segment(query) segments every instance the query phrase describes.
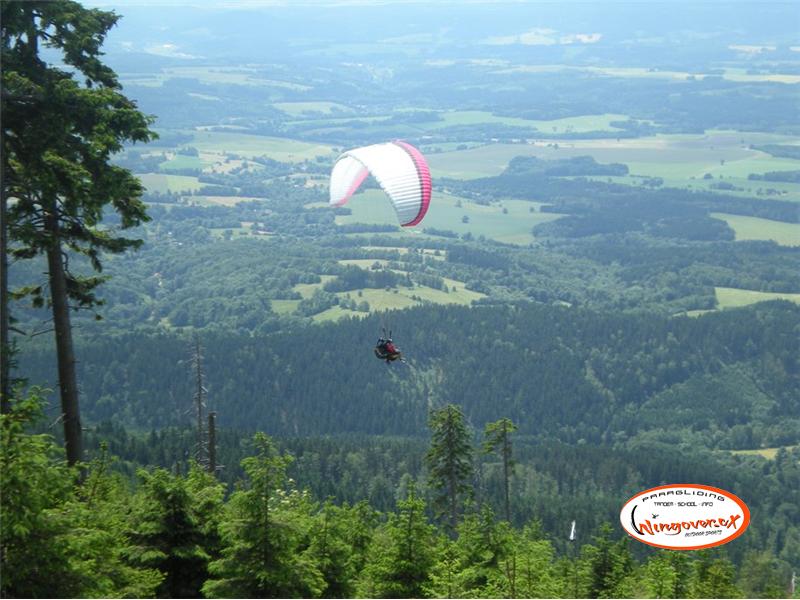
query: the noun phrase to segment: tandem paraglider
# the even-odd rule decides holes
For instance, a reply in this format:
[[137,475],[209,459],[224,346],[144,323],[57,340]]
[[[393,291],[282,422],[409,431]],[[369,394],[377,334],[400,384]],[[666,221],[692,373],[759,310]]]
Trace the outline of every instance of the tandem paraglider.
[[[424,157],[418,149],[407,142],[397,140],[390,142],[371,145],[348,150],[338,157],[330,174],[330,206],[344,206],[356,192],[367,177],[371,174],[389,198],[402,227],[412,227],[419,224],[424,218],[430,205],[432,188],[430,170]],[[389,364],[396,361],[407,363],[385,328],[374,349],[375,356]]]
[[388,337],[384,329],[382,336],[378,340],[374,349],[374,352],[377,358],[384,360],[388,364],[395,361],[405,362],[399,349],[394,343],[390,331]]

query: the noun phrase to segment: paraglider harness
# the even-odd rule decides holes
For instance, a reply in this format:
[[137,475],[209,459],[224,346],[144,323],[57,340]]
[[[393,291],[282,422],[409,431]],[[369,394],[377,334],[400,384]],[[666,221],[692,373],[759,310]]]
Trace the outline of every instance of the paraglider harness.
[[402,355],[398,348],[395,346],[391,337],[391,330],[387,337],[385,329],[383,331],[383,336],[379,338],[374,349],[376,357],[389,363],[398,360],[404,362]]

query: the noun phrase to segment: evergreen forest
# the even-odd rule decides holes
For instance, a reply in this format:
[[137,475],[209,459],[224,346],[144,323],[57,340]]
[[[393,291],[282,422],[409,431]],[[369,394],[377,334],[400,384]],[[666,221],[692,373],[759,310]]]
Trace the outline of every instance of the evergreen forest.
[[[420,2],[197,4],[2,0],[2,202],[0,452],[0,597],[33,598],[800,598],[800,127],[797,122],[800,63],[791,7],[780,3],[675,1],[663,4],[480,2],[457,5]],[[671,484],[702,484],[736,494],[750,509],[750,525],[730,543],[687,552],[653,547],[631,538],[620,524],[620,509],[640,491]],[[400,138],[419,148],[430,165],[433,194],[428,213],[417,227],[401,227],[378,180],[370,175],[346,206],[329,206],[328,178],[341,151]],[[376,360],[375,339],[389,336],[401,348],[403,361]]]

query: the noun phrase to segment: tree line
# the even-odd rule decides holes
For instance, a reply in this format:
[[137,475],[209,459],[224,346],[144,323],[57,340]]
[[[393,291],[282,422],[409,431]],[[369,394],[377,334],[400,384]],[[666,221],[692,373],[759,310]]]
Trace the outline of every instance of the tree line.
[[[738,569],[722,549],[680,553],[657,551],[637,560],[627,539],[616,539],[609,524],[581,533],[567,553],[558,552],[535,518],[519,529],[497,515],[489,504],[471,500],[464,482],[469,470],[469,450],[463,416],[458,406],[448,405],[430,413],[431,441],[425,460],[430,470],[425,484],[434,494],[433,505],[442,517],[431,519],[421,485],[407,478],[400,487],[395,508],[381,513],[364,501],[352,504],[321,501],[297,485],[286,473],[294,458],[261,432],[252,437],[252,453],[241,461],[242,481],[231,490],[194,464],[183,475],[154,467],[139,470],[133,490],[111,469],[112,457],[103,449],[87,468],[83,486],[75,487],[76,469],[68,467],[50,436],[26,431],[41,413],[41,399],[35,389],[15,402],[12,412],[2,415],[2,558],[4,575],[0,584],[4,596],[205,597],[693,597],[785,597],[791,576],[788,565],[767,551],[750,551]],[[507,456],[514,424],[501,420],[486,429],[485,451]]]

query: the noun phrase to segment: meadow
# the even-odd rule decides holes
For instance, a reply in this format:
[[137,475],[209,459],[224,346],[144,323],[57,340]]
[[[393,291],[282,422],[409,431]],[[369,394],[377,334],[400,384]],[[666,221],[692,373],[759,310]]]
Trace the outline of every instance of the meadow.
[[291,116],[302,116],[309,113],[317,113],[325,115],[340,113],[354,113],[353,109],[342,104],[334,102],[327,102],[321,101],[313,102],[282,102],[273,104],[274,107]]
[[[308,118],[286,122],[288,126],[301,126],[315,125],[314,129],[304,129],[303,136],[312,136],[347,131],[355,120],[360,124],[359,130],[366,135],[379,133],[383,135],[405,138],[410,136],[415,138],[438,134],[442,129],[461,126],[480,126],[489,128],[493,126],[505,126],[527,129],[530,136],[535,136],[537,132],[552,134],[570,134],[602,131],[613,132],[621,130],[611,125],[612,121],[628,121],[627,115],[617,114],[586,115],[552,120],[537,120],[496,115],[487,111],[470,110],[434,111],[440,119],[431,121],[407,122],[396,123],[391,121],[392,115],[352,116],[326,116],[353,110],[341,104],[325,102],[294,102],[272,104],[289,115]],[[436,143],[435,148],[452,149],[465,145],[474,145],[478,142],[467,142],[449,143]],[[396,111],[397,117],[416,109],[401,109]],[[312,112],[321,113],[321,117],[313,119]]]
[[186,169],[203,169],[210,164],[208,159],[203,159],[198,156],[192,156],[177,154],[173,154],[165,161],[159,164],[159,169],[162,171],[168,171]]
[[658,69],[645,67],[604,67],[582,66],[577,67],[560,64],[553,65],[521,65],[505,66],[494,73],[513,75],[521,73],[589,73],[603,76],[619,78],[629,78],[664,79],[674,81],[685,81],[689,79],[696,79],[701,80],[709,76],[720,77],[729,81],[746,83],[767,82],[789,84],[800,83],[800,75],[789,73],[749,73],[743,68],[726,68],[712,75],[707,73]]
[[203,206],[221,205],[222,206],[234,206],[240,202],[255,201],[260,200],[260,198],[239,196],[224,196],[202,195],[196,195],[186,199],[192,204]]
[[735,231],[735,240],[771,240],[782,246],[800,246],[800,224],[783,222],[753,217],[720,213],[710,213],[712,217],[723,220]]
[[474,300],[481,299],[485,295],[465,289],[463,282],[445,278],[445,283],[450,291],[446,292],[422,285],[416,285],[412,287],[399,287],[391,289],[365,289],[336,293],[339,298],[351,298],[359,302],[366,301],[370,307],[369,313],[348,310],[336,305],[312,317],[316,321],[327,321],[349,316],[365,316],[372,313],[405,308],[420,305],[427,302],[438,304],[454,304],[469,305]]
[[786,300],[800,304],[800,293],[782,293],[764,292],[734,288],[722,287],[715,287],[715,293],[717,301],[717,305],[720,309],[741,307],[760,302],[779,299]]
[[314,283],[306,283],[296,284],[292,289],[300,294],[303,299],[311,298],[317,290],[321,290],[324,284],[336,278],[335,276],[327,275],[320,276],[321,281]]
[[[692,183],[692,179],[702,179],[707,172],[713,176],[745,178],[752,173],[762,174],[769,171],[794,170],[800,169],[800,161],[774,157],[748,146],[769,143],[796,143],[796,138],[785,136],[727,131],[718,131],[700,135],[674,134],[628,139],[596,139],[542,140],[518,144],[489,144],[472,148],[432,154],[428,156],[431,169],[437,176],[466,179],[494,176],[500,174],[515,156],[533,156],[550,160],[590,155],[602,163],[618,162],[628,165],[631,174],[680,180],[687,184]],[[752,187],[768,187],[772,182],[750,182]]]
[[[425,303],[470,305],[472,301],[485,297],[484,294],[467,290],[464,282],[448,278],[443,278],[448,290],[447,292],[418,284],[411,287],[400,286],[388,289],[363,288],[334,294],[342,300],[351,299],[359,303],[365,301],[369,304],[369,312],[355,311],[343,308],[337,305],[314,315],[313,320],[318,322],[335,320],[350,316],[360,317],[377,312],[407,308]],[[322,275],[320,282],[293,285],[293,290],[299,293],[303,299],[310,299],[316,291],[322,290],[325,283],[334,279],[336,276]],[[300,300],[271,299],[272,310],[277,314],[288,315],[296,311]],[[338,261],[342,264],[353,265],[367,270],[375,263],[385,266],[389,261],[378,259],[351,259]]]
[[158,173],[148,173],[144,174],[136,174],[148,192],[164,193],[171,192],[194,191],[200,189],[204,184],[200,183],[197,177],[186,176]]
[[232,68],[228,66],[176,66],[172,67],[165,67],[155,72],[148,73],[136,72],[120,72],[120,80],[126,85],[137,85],[149,87],[161,87],[170,79],[191,79],[203,84],[214,84],[237,85],[280,88],[296,91],[305,91],[313,89],[309,86],[289,81],[265,77],[255,66],[239,66]]
[[534,129],[549,133],[559,133],[573,132],[577,133],[593,131],[620,131],[610,123],[614,121],[623,121],[628,119],[627,115],[614,114],[586,115],[553,120],[535,120],[520,118],[498,116],[486,111],[445,111],[439,113],[441,120],[430,124],[426,123],[420,124],[420,128],[434,130],[452,126],[465,125],[501,125]]
[[281,299],[272,299],[270,302],[273,312],[280,315],[288,315],[295,312],[300,301],[299,300]]
[[743,450],[735,450],[731,451],[732,454],[743,455],[760,456],[768,460],[774,460],[779,450],[783,449],[790,451],[798,446],[787,446],[783,447],[778,447]]
[[314,160],[317,156],[321,156],[333,158],[333,148],[329,145],[312,143],[289,139],[237,133],[210,131],[189,131],[193,136],[193,140],[185,145],[194,147],[201,151],[216,153],[229,153],[247,157],[265,156],[271,159],[283,162],[301,162],[307,160]]
[[[480,205],[463,198],[442,192],[434,191],[429,210],[422,225],[414,229],[431,228],[450,231],[460,234],[470,233],[474,236],[482,236],[509,244],[525,245],[534,242],[532,228],[539,224],[557,219],[564,215],[538,212],[538,203],[516,200],[505,200],[498,204],[488,205]],[[352,215],[340,215],[336,217],[337,224],[363,223],[370,224],[397,224],[397,218],[387,196],[381,190],[369,189],[355,195],[346,206],[352,210]]]

